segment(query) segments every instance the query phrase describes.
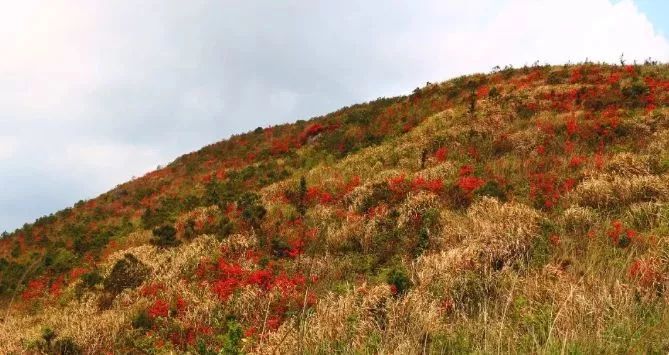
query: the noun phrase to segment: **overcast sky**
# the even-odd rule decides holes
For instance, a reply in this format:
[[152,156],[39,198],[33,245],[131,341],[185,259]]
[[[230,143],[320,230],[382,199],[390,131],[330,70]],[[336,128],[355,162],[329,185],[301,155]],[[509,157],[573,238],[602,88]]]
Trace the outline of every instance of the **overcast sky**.
[[371,1],[243,1],[169,0],[152,1],[0,0],[0,230],[11,230],[34,219],[96,195],[206,144],[255,128],[320,115],[344,106],[380,97],[407,93],[417,86],[471,72],[488,72],[494,65],[573,62],[588,59],[616,62],[622,52],[626,58],[669,60],[668,24],[669,8],[664,1],[553,0]]

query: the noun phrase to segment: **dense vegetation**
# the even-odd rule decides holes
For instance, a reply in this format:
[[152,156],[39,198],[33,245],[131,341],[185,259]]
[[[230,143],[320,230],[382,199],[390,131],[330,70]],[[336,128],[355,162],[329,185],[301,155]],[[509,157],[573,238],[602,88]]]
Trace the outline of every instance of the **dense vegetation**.
[[417,88],[411,95],[355,105],[312,120],[255,130],[206,147],[88,201],[40,219],[0,239],[0,296],[5,314],[1,323],[0,343],[7,352],[96,353],[107,351],[150,353],[175,351],[199,353],[282,352],[438,353],[481,352],[669,352],[669,274],[669,68],[665,65],[604,65],[587,63],[578,65],[505,68]]

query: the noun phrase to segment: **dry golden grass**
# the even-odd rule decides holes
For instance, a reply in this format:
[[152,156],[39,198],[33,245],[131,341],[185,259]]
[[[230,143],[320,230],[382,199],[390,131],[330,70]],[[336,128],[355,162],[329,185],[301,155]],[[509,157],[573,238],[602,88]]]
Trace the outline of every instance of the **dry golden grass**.
[[625,206],[636,202],[653,201],[667,201],[669,198],[669,183],[668,176],[646,175],[639,175],[623,176],[617,175],[613,176],[604,174],[594,178],[587,179],[577,186],[572,195],[575,203],[581,206],[603,209],[620,206]]

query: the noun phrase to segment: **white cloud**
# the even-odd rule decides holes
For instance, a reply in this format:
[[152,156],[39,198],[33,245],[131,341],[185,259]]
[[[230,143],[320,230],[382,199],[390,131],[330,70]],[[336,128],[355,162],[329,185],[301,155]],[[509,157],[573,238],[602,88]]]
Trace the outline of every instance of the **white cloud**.
[[117,184],[128,180],[134,176],[140,176],[156,167],[157,162],[161,162],[164,158],[160,153],[158,148],[153,148],[120,143],[107,142],[105,143],[85,141],[66,144],[61,151],[51,155],[49,161],[52,170],[74,178],[85,184],[91,190],[100,193]]
[[4,137],[0,136],[0,161],[8,159],[14,156],[17,150],[18,146],[18,141],[13,137]]
[[[103,191],[186,152],[242,130],[310,117],[361,101],[410,92],[415,86],[473,72],[489,71],[493,66],[530,64],[536,60],[555,64],[586,59],[616,62],[622,52],[629,61],[650,58],[669,61],[669,44],[630,0],[613,3],[606,0],[503,0],[455,1],[429,0],[410,2],[395,0],[319,2],[266,0],[264,4],[207,0],[88,1],[68,0],[4,1],[0,15],[0,134],[14,138],[0,138],[0,188],[13,186],[0,192],[0,229],[13,227],[39,215],[28,207],[40,205],[42,214]],[[20,202],[27,207],[20,217],[7,211]],[[45,191],[59,190],[52,200],[44,200]]]
[[[510,0],[502,2],[485,1],[495,12],[486,11],[488,19],[482,23],[477,11],[465,11],[466,15],[460,18],[457,27],[432,22],[422,25],[402,36],[402,50],[417,53],[417,71],[424,80],[446,79],[453,76],[478,71],[487,71],[496,65],[503,66],[509,64],[520,66],[538,61],[556,64],[589,60],[617,63],[622,52],[630,63],[635,59],[640,62],[649,57],[663,61],[669,60],[669,42],[654,29],[652,24],[631,0],[624,0],[614,4],[606,0],[560,0]],[[448,8],[452,5],[439,3],[433,6]],[[442,8],[434,11],[449,11]]]

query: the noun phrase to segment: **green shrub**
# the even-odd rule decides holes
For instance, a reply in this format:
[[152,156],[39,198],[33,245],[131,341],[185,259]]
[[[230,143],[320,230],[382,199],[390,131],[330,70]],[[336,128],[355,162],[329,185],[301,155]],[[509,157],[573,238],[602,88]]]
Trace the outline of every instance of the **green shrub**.
[[253,227],[258,228],[262,219],[266,216],[267,211],[264,207],[261,202],[260,196],[258,194],[250,192],[245,192],[237,201],[237,205],[241,212],[242,217]]
[[124,258],[116,262],[113,267],[110,274],[105,279],[103,284],[105,289],[115,295],[121,292],[125,289],[131,288],[135,288],[142,284],[149,274],[149,268],[131,254],[125,254]]
[[475,191],[475,194],[479,196],[487,196],[497,198],[498,200],[503,202],[507,200],[506,193],[499,184],[499,183],[493,180],[488,181],[481,187]]
[[102,282],[104,279],[101,275],[97,270],[94,270],[90,272],[85,274],[81,276],[81,278],[84,285],[89,288],[93,287],[98,284]]
[[648,94],[649,88],[642,81],[636,80],[631,85],[621,88],[621,92],[627,106],[631,108],[643,107],[644,103],[643,98]]
[[52,329],[48,327],[42,329],[41,339],[35,344],[40,353],[48,354],[67,355],[77,355],[82,354],[81,348],[75,343],[73,339],[66,337],[55,340],[57,337],[57,333]]
[[219,222],[218,225],[217,231],[217,235],[219,239],[222,239],[227,237],[232,233],[234,226],[232,222],[227,216],[223,216]]
[[61,355],[78,355],[83,353],[81,349],[71,338],[67,337],[68,338],[63,338],[59,339],[54,343],[53,348],[53,353]]
[[44,260],[44,265],[52,270],[57,273],[62,273],[71,269],[76,261],[77,257],[73,253],[68,250],[64,248],[57,248],[53,249],[49,249],[45,255]]
[[394,287],[395,294],[398,296],[404,295],[409,289],[412,285],[411,281],[405,270],[400,268],[395,268],[390,271],[387,277],[387,283]]
[[163,248],[174,247],[180,244],[180,241],[176,237],[176,229],[170,225],[163,225],[163,226],[153,229],[153,236],[150,242],[153,245]]
[[288,251],[290,250],[290,246],[283,240],[278,237],[274,237],[271,241],[272,254],[277,257],[284,257],[288,255]]
[[221,354],[232,355],[242,354],[241,347],[241,343],[243,336],[243,330],[241,325],[237,321],[233,319],[229,319],[227,323],[227,330],[224,336],[223,341],[223,347],[220,352]]
[[142,310],[137,314],[133,317],[132,324],[133,328],[140,329],[146,329],[146,330],[150,329],[153,325],[153,321],[146,310]]
[[414,256],[418,256],[422,254],[428,248],[429,244],[429,232],[427,228],[423,227],[419,232],[418,234],[418,238],[416,246],[414,250]]

